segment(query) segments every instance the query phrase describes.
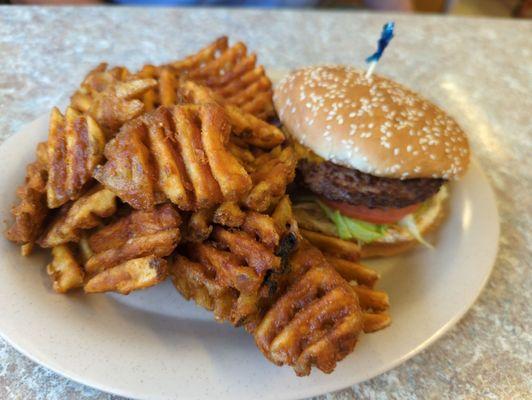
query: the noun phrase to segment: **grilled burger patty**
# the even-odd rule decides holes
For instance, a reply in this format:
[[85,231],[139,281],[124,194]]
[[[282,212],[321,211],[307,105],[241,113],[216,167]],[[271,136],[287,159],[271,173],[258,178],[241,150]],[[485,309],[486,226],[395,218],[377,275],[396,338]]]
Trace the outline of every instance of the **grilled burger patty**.
[[422,178],[399,180],[401,179],[379,177],[341,166],[327,161],[317,163],[302,159],[298,165],[298,173],[300,182],[314,193],[329,200],[345,202],[352,205],[363,205],[370,208],[401,208],[424,201],[436,194],[445,181],[444,179]]

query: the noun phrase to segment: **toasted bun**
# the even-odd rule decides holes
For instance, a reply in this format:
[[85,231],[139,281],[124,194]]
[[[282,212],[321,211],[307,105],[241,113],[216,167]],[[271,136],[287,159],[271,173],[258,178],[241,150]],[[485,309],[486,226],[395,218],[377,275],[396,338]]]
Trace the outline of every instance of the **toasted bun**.
[[274,93],[274,103],[284,127],[293,138],[326,160],[376,176],[405,179],[422,177],[451,179],[459,177],[466,171],[469,161],[469,145],[466,136],[456,122],[439,108],[412,91],[389,79],[375,75],[366,80],[364,72],[342,66],[321,66],[296,70],[281,80]]

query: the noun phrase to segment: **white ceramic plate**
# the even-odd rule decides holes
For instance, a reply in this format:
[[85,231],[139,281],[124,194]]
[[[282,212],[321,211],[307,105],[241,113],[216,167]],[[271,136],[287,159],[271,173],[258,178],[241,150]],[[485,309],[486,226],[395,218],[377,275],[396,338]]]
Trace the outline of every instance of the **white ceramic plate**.
[[[48,256],[39,253],[28,258],[20,257],[18,247],[0,238],[0,334],[17,349],[35,361],[71,379],[108,392],[141,399],[291,399],[311,396],[339,389],[373,377],[403,362],[431,344],[463,316],[479,294],[489,275],[496,255],[499,231],[498,215],[493,193],[479,167],[473,164],[466,178],[453,185],[449,217],[440,231],[436,250],[419,249],[409,255],[371,263],[383,274],[379,286],[390,294],[392,325],[383,331],[362,337],[354,353],[341,362],[331,376],[315,370],[310,377],[297,378],[289,367],[279,368],[269,363],[256,348],[251,337],[242,330],[214,322],[209,313],[182,299],[169,282],[128,296],[113,295],[57,295],[52,290],[44,269]],[[9,210],[15,199],[15,189],[23,179],[25,166],[32,159],[36,144],[47,137],[47,119],[44,115],[7,140],[0,148],[3,173],[0,183],[0,221],[9,220]]]

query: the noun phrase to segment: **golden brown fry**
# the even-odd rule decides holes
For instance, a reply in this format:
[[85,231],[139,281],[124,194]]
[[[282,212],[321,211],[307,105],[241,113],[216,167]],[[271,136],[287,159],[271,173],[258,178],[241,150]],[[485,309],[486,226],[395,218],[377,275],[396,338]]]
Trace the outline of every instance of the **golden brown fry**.
[[231,232],[220,227],[216,227],[213,233],[214,239],[228,248],[233,254],[242,259],[260,275],[269,270],[277,270],[280,266],[280,258],[275,256],[270,249],[261,243],[256,241],[252,236],[244,232]]
[[131,259],[120,264],[114,267],[103,271],[94,276],[85,284],[84,289],[86,293],[96,293],[114,291],[123,294],[128,294],[132,291],[146,288],[157,284],[165,280],[167,276],[167,261],[154,255],[151,255],[146,257]]
[[95,254],[88,260],[85,266],[87,272],[92,273],[100,272],[130,259],[152,255],[159,257],[165,257],[172,253],[180,238],[179,226],[181,221],[179,215],[170,204],[164,204],[151,211],[135,211],[111,224],[103,227],[89,237],[89,246]]
[[193,299],[198,305],[214,312],[215,318],[219,321],[230,320],[237,325],[240,316],[246,313],[233,312],[233,308],[238,299],[237,293],[229,287],[225,287],[212,278],[212,273],[202,263],[193,262],[182,256],[178,255],[170,265],[170,272],[175,288],[188,300]]
[[200,108],[199,115],[202,121],[202,129],[201,136],[204,150],[207,156],[212,173],[219,185],[225,200],[230,201],[238,200],[243,194],[248,192],[251,187],[251,179],[244,168],[232,154],[226,150],[226,144],[229,140],[230,128],[224,112],[222,108],[213,104],[209,104]]
[[94,178],[116,194],[122,200],[137,209],[152,209],[155,203],[155,184],[156,170],[150,158],[150,151],[145,144],[147,132],[143,123],[139,120],[129,122],[123,127],[118,135],[106,145],[105,150],[106,163],[97,167],[93,174]]
[[242,229],[249,234],[257,237],[268,248],[273,249],[278,246],[280,237],[287,230],[277,230],[274,221],[270,216],[251,211],[246,214],[246,216]]
[[82,268],[76,260],[72,251],[67,245],[60,245],[52,248],[52,254],[53,260],[47,267],[47,272],[53,281],[53,289],[59,293],[64,293],[72,289],[83,286],[83,283],[85,274]]
[[246,219],[246,213],[240,208],[236,202],[224,202],[215,210],[213,218],[213,222],[220,225],[228,227],[235,228],[239,227],[243,225]]
[[105,137],[96,122],[89,116],[83,116],[69,106],[64,117],[57,108],[52,109],[47,147],[48,168],[47,199],[49,208],[56,208],[64,204],[68,201],[77,199],[85,186],[91,178],[92,171],[102,159],[105,143]]
[[379,274],[375,271],[360,264],[329,255],[326,255],[326,257],[329,262],[340,274],[345,279],[349,281],[355,281],[360,284],[372,288],[375,284],[379,278]]
[[381,291],[377,291],[367,287],[355,284],[351,284],[351,285],[358,297],[361,307],[365,310],[370,309],[376,311],[386,311],[389,307],[389,301],[387,293]]
[[171,66],[178,76],[208,87],[223,99],[223,103],[240,107],[247,112],[251,113],[262,119],[266,119],[274,114],[271,83],[262,66],[256,66],[256,55],[247,53],[247,47],[240,42],[231,47],[228,46],[228,41],[226,37],[222,37],[197,53],[180,61],[173,62]]
[[106,218],[112,215],[116,212],[116,195],[112,192],[102,187],[97,187],[85,194],[73,203],[63,206],[59,214],[51,223],[48,229],[42,238],[37,243],[42,247],[52,247],[69,242],[79,242],[81,231],[89,229],[98,225],[102,218]]
[[168,198],[172,202],[178,206],[181,210],[190,210],[194,208],[195,204],[192,184],[189,179],[184,162],[180,154],[179,147],[176,140],[172,121],[172,117],[169,109],[161,107],[158,110],[146,117],[149,139],[149,144],[158,173],[158,184],[160,189]]
[[176,130],[176,138],[180,146],[185,166],[193,186],[196,197],[196,204],[198,208],[208,208],[214,205],[222,202],[222,194],[219,186],[213,176],[209,166],[208,158],[202,145],[201,131],[194,121],[194,115],[191,110],[185,107],[176,107],[173,113]]
[[259,212],[263,212],[267,210],[285,193],[287,185],[294,179],[295,173],[296,159],[292,148],[287,147],[276,152],[275,150],[263,157],[257,158],[256,163],[257,167],[256,171],[252,173],[253,188],[244,201],[245,206]]
[[[24,184],[17,189],[17,195],[20,200],[20,202],[10,210],[14,217],[14,222],[6,232],[7,239],[20,244],[31,243],[36,240],[43,230],[43,223],[49,212],[47,205],[46,198],[47,168],[47,158],[46,143],[39,143],[37,150],[37,160],[27,166],[27,170]],[[32,246],[26,248],[26,253],[30,250]]]
[[213,217],[213,213],[212,209],[203,209],[192,213],[188,221],[184,238],[183,239],[188,242],[194,242],[199,243],[203,242],[208,239],[213,229],[212,223]]
[[258,347],[268,359],[279,365],[287,364],[292,366],[298,376],[309,375],[312,364],[327,373],[331,373],[337,363],[353,350],[363,326],[362,312],[356,295],[349,285],[326,261],[319,253],[307,247],[299,251],[299,255],[306,254],[308,258],[305,263],[311,267],[302,276],[289,286],[286,292],[268,311],[253,333]]
[[316,232],[304,229],[300,229],[301,235],[306,239],[325,253],[330,254],[352,261],[357,261],[360,257],[360,247],[356,242],[342,240],[336,237],[329,236]]
[[378,331],[383,329],[387,327],[391,324],[391,320],[390,316],[384,313],[371,313],[363,312],[363,329],[365,333],[370,333]]

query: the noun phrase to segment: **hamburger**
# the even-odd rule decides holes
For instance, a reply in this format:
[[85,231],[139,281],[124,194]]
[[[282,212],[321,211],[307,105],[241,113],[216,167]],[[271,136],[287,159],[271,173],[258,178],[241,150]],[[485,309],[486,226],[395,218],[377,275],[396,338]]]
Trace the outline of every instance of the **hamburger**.
[[441,109],[416,93],[387,78],[376,75],[366,78],[364,72],[344,66],[317,66],[294,71],[280,81],[274,92],[274,103],[283,127],[293,142],[299,157],[297,183],[304,191],[298,190],[294,200],[295,215],[301,228],[360,243],[362,257],[393,255],[404,251],[419,243],[430,246],[422,236],[436,227],[443,219],[448,190],[448,182],[462,176],[468,168],[470,153],[467,137],[457,123]]

